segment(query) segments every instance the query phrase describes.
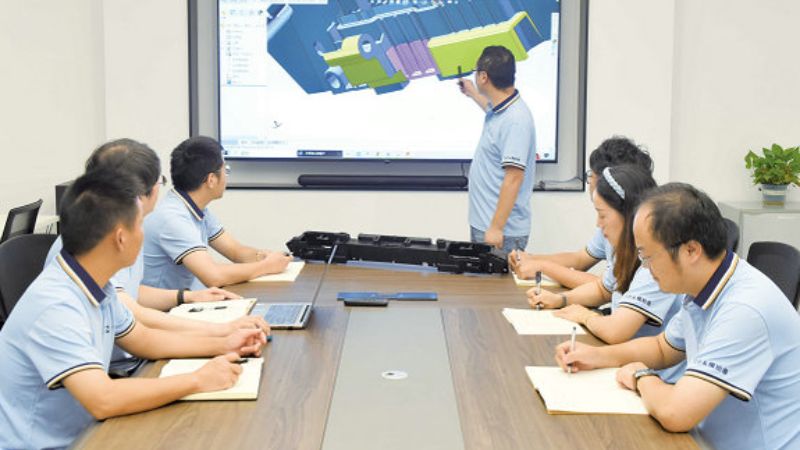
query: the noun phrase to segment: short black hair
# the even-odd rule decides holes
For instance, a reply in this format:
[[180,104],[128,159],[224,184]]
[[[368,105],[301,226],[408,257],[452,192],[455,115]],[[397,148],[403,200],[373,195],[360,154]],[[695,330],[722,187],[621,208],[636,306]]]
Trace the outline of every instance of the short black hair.
[[677,250],[681,244],[694,240],[700,243],[706,255],[712,259],[718,257],[727,249],[727,229],[720,211],[715,202],[705,193],[688,184],[672,182],[651,190],[642,201],[640,208],[646,205],[650,208],[650,230],[655,238],[670,251],[674,260],[677,256]]
[[[626,292],[629,288],[634,275],[640,264],[637,253],[633,235],[633,222],[638,205],[647,192],[657,186],[649,171],[638,165],[629,164],[615,167],[607,167],[608,175],[607,179],[605,170],[598,175],[595,195],[599,195],[606,203],[623,216],[624,220],[623,229],[615,252],[615,261],[613,269],[613,273],[617,281],[620,292]],[[625,198],[616,191],[615,187],[620,189]]]
[[145,144],[131,139],[124,138],[107,142],[95,149],[86,162],[86,171],[99,170],[114,170],[131,174],[140,181],[146,190],[139,195],[150,196],[153,186],[158,182],[161,175],[161,169],[160,160],[155,151]]
[[648,152],[644,150],[634,143],[631,139],[621,136],[613,136],[600,144],[590,155],[589,162],[591,170],[594,174],[599,176],[606,167],[624,165],[628,164],[637,165],[650,172],[653,172],[653,162]]
[[122,171],[102,169],[89,171],[75,180],[64,194],[59,218],[63,247],[67,252],[75,256],[84,254],[96,247],[100,241],[120,223],[129,228],[133,226],[139,212],[139,197],[144,188],[140,181],[132,175]]
[[515,80],[515,58],[511,51],[502,46],[487,46],[483,51],[476,64],[476,71],[485,71],[490,81],[495,88],[502,89],[513,87]]
[[224,163],[223,156],[223,148],[219,142],[212,138],[204,136],[197,136],[185,140],[174,149],[171,155],[171,165],[170,170],[172,181],[176,189],[187,192],[194,191],[202,185],[210,173],[219,173]]

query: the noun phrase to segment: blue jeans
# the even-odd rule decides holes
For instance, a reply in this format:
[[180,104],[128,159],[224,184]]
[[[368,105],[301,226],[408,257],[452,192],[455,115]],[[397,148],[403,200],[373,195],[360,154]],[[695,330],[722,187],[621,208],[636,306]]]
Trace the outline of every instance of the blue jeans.
[[[507,254],[514,250],[525,250],[529,240],[529,235],[521,236],[503,236],[503,246],[501,250],[506,256]],[[470,226],[471,236],[471,242],[485,242],[485,232]]]

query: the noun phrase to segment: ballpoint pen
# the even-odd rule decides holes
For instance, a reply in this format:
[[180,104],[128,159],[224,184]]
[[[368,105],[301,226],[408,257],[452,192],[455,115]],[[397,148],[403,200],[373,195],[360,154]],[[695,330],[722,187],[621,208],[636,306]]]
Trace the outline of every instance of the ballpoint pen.
[[536,291],[536,295],[540,295],[541,293],[542,272],[541,271],[537,271],[535,275]]
[[[573,326],[570,343],[570,353],[574,352],[575,348],[576,337],[577,327]],[[568,373],[571,374],[572,372],[572,363],[568,364]]]

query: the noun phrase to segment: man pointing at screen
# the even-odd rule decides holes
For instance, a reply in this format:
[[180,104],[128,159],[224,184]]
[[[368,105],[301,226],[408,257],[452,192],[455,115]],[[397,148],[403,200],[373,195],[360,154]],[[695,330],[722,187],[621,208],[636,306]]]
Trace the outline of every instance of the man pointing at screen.
[[463,94],[471,98],[486,112],[482,134],[474,155],[469,174],[469,219],[472,242],[485,242],[501,250],[506,254],[516,249],[525,249],[528,243],[531,226],[531,210],[530,199],[534,181],[536,156],[535,145],[535,130],[532,114],[514,86],[515,72],[515,57],[509,50],[501,46],[489,46],[484,49],[476,64],[475,82],[461,78],[458,83]]

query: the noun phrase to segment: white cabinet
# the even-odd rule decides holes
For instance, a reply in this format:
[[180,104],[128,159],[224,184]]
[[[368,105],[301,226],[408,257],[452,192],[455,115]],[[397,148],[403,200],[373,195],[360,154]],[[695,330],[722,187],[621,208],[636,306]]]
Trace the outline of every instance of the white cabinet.
[[745,258],[751,243],[761,241],[774,241],[781,242],[791,245],[800,250],[800,203],[786,203],[785,207],[766,207],[760,202],[720,202],[719,206],[723,216],[736,222],[740,229],[740,234],[738,254]]

